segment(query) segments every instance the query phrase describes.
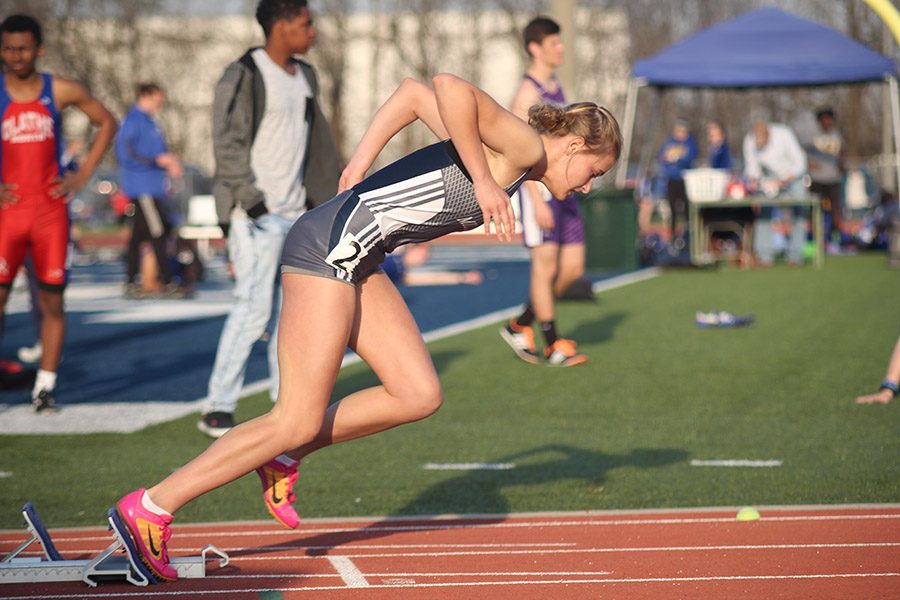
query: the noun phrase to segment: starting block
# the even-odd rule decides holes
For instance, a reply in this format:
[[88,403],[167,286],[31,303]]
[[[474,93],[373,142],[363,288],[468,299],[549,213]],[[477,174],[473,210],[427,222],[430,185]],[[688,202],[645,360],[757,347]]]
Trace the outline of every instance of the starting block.
[[[82,581],[93,588],[103,581],[125,581],[138,586],[145,586],[158,581],[140,560],[125,527],[114,508],[108,512],[108,523],[114,539],[113,543],[93,559],[65,560],[57,550],[52,539],[40,519],[33,505],[29,502],[23,508],[23,516],[30,537],[15,550],[0,562],[0,584],[77,581]],[[180,579],[205,578],[207,561],[211,555],[218,559],[220,568],[226,566],[230,560],[226,553],[212,545],[206,545],[199,556],[170,558],[170,563],[177,572]],[[21,553],[35,542],[39,543],[43,556],[19,557]]]

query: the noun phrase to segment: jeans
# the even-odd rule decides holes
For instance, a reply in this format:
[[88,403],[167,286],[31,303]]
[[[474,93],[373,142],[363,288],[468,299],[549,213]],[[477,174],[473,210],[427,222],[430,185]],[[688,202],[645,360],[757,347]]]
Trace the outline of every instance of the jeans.
[[[209,384],[205,413],[216,412],[234,413],[244,381],[247,361],[253,346],[263,334],[273,314],[277,318],[281,303],[281,295],[274,296],[284,241],[294,221],[278,215],[266,214],[254,220],[239,210],[233,213],[229,231],[228,248],[234,271],[235,285],[233,293],[235,301],[223,327]],[[278,393],[277,324],[268,341],[268,361],[271,380],[270,395],[274,403]]]
[[[791,225],[791,231],[787,254],[789,262],[799,265],[803,263],[807,235],[808,207],[779,207],[779,213],[782,217],[786,215],[790,217]],[[772,221],[773,207],[762,207],[754,223],[753,244],[756,255],[759,261],[764,264],[771,264],[774,260],[775,250],[773,240]],[[779,195],[786,197],[803,197],[807,193],[801,178],[797,178]]]

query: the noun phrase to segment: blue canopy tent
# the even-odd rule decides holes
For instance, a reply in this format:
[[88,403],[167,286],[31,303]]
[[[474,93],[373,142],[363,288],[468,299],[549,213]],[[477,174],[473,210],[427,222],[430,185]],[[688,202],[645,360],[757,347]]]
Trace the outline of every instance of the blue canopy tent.
[[[643,87],[740,89],[830,85],[881,81],[890,86],[891,108],[893,127],[893,147],[896,155],[900,136],[900,107],[898,103],[897,68],[893,60],[877,53],[838,32],[775,8],[770,7],[743,14],[683,39],[652,57],[636,62],[628,89],[624,122],[623,166],[617,171],[617,185],[624,185],[632,138],[638,92]],[[900,162],[896,173],[900,181]]]

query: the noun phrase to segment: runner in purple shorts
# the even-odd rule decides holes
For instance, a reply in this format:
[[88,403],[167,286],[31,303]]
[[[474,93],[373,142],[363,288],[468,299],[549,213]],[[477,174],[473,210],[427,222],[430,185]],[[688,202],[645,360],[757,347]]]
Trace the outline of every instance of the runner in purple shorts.
[[[549,366],[572,366],[585,363],[588,357],[577,351],[575,341],[558,337],[555,321],[555,299],[584,274],[585,254],[585,233],[576,195],[572,193],[561,199],[554,198],[535,182],[527,182],[519,191],[520,211],[524,242],[531,255],[530,294],[523,313],[500,330],[500,334],[522,360],[534,364],[542,362],[536,348],[532,326],[537,319],[545,341],[544,358]],[[531,58],[531,65],[524,76],[513,102],[512,112],[527,120],[528,109],[535,104],[566,105],[565,93],[554,71],[561,65],[564,50],[558,24],[546,17],[537,17],[528,24],[523,33],[526,50]]]
[[[543,244],[568,245],[585,244],[585,232],[584,223],[576,195],[572,194],[563,200],[552,198],[546,201],[552,215],[554,226],[550,229],[541,229],[533,219],[529,219],[530,230],[526,228],[526,220],[523,215],[523,243],[530,249]],[[522,201],[520,194],[520,207],[524,216],[526,207],[531,210],[532,203],[528,201]]]

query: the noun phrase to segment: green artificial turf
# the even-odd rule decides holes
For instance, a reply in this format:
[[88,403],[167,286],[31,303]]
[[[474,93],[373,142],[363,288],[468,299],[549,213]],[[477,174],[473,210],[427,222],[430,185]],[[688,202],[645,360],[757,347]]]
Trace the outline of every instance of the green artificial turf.
[[[900,326],[900,271],[887,269],[883,255],[828,258],[825,270],[777,268],[769,270],[669,271],[654,279],[601,294],[596,301],[560,304],[558,322],[562,334],[576,338],[591,362],[568,370],[529,365],[517,360],[497,335],[498,324],[432,343],[430,347],[445,389],[445,405],[430,419],[315,453],[304,462],[297,490],[299,510],[307,517],[398,515],[788,504],[900,502],[900,400],[890,405],[858,406],[852,398],[878,389]],[[210,441],[195,429],[196,415],[129,435],[0,436],[0,470],[14,474],[0,479],[0,528],[19,528],[22,503],[33,500],[48,527],[103,524],[106,510],[122,493],[152,484],[202,451]],[[179,512],[179,522],[269,518],[259,497],[259,482],[253,474],[193,502]],[[744,329],[699,330],[693,325],[696,310],[723,310],[756,316],[756,324]],[[776,468],[691,467],[691,459],[779,459],[784,465]],[[364,364],[345,368],[335,392],[335,398],[376,382]],[[509,470],[451,471],[423,470],[424,463],[514,463]],[[261,413],[271,405],[263,393],[241,401],[239,421]]]

